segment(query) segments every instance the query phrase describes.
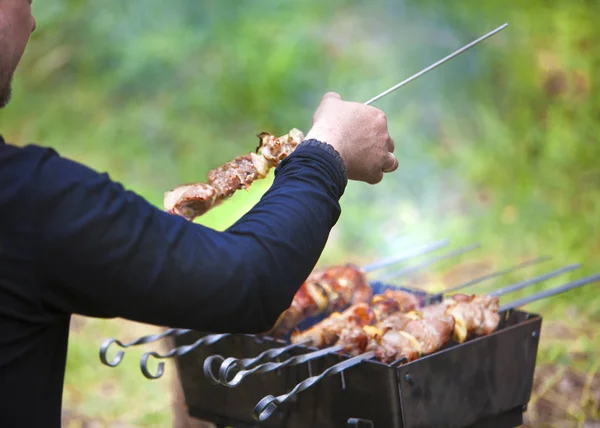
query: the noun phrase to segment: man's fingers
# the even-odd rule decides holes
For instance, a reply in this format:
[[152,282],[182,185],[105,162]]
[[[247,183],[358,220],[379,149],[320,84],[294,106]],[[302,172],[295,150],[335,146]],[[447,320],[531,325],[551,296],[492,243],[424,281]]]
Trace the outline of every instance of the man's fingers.
[[397,159],[393,153],[388,153],[386,159],[382,168],[383,172],[389,173],[395,171],[398,167],[399,164]]

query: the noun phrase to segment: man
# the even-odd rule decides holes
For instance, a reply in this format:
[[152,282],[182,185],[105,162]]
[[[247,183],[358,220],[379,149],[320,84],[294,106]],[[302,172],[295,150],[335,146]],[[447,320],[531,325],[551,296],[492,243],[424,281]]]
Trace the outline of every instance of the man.
[[[337,94],[326,94],[314,115],[313,126],[303,143],[276,168],[274,183],[255,207],[225,232],[218,232],[161,211],[105,175],[64,158],[51,149],[33,145],[20,147],[0,142],[0,419],[1,427],[59,427],[66,355],[71,314],[105,318],[120,317],[146,323],[207,331],[259,333],[269,330],[317,263],[329,235],[340,214],[339,200],[349,179],[378,184],[385,171],[394,171],[398,165],[383,113],[374,108],[341,100]],[[0,106],[5,106],[11,97],[11,81],[35,25],[28,0],[0,0]]]

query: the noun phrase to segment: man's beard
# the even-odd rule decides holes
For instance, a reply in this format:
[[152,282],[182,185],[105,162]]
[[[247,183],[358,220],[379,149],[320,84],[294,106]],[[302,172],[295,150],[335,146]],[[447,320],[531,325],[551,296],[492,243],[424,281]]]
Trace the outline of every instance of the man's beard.
[[[4,108],[9,102],[11,98],[12,92],[12,82],[14,70],[8,67],[6,63],[2,64],[2,58],[0,58],[0,109]],[[0,42],[0,47],[2,46]]]
[[9,102],[12,94],[11,81],[7,79],[4,83],[0,79],[0,109],[4,108]]

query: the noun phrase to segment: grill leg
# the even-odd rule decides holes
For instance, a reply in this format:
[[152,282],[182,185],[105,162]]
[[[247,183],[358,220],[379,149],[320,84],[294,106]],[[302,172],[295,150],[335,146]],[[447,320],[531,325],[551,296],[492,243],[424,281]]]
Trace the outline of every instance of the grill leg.
[[347,427],[350,428],[374,428],[374,423],[370,420],[360,419],[354,418],[350,418],[347,422]]

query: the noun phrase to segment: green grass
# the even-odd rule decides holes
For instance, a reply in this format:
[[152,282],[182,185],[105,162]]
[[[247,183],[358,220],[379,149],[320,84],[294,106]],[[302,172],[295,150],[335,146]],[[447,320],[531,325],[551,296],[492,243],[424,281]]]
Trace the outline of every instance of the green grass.
[[[479,292],[572,263],[582,262],[583,268],[506,298],[514,298],[596,272],[600,245],[600,140],[600,104],[596,71],[600,65],[599,28],[591,19],[600,12],[598,1],[513,1],[375,1],[291,2],[162,1],[156,0],[118,1],[60,0],[33,4],[39,24],[15,81],[14,100],[0,115],[0,129],[4,136],[18,144],[33,142],[54,147],[61,153],[105,172],[161,207],[163,192],[181,183],[205,179],[208,170],[255,148],[257,132],[287,133],[292,126],[308,131],[313,110],[324,92],[333,89],[349,100],[364,101],[506,21],[508,29],[377,103],[387,114],[401,167],[377,186],[351,182],[341,202],[343,211],[321,260],[321,265],[350,261],[365,263],[432,240],[448,238],[454,247],[481,241],[481,250],[434,266],[432,274],[441,274],[460,261],[488,260],[498,269],[537,255],[552,255],[555,259],[473,290]],[[133,351],[117,369],[104,368],[97,359],[98,346],[107,337],[122,337],[126,322],[92,320],[72,335],[67,370],[65,406],[85,415],[123,421],[140,427],[169,425],[169,386],[167,380],[149,382],[138,372],[137,361],[145,350]],[[600,325],[600,295],[596,284],[526,307],[544,315],[544,326],[556,323],[572,328],[574,339],[555,339],[543,330],[538,361],[589,371],[600,356],[599,338],[584,334]],[[252,207],[269,186],[271,177],[238,195],[197,221],[221,231]]]

